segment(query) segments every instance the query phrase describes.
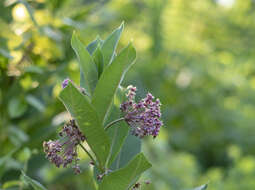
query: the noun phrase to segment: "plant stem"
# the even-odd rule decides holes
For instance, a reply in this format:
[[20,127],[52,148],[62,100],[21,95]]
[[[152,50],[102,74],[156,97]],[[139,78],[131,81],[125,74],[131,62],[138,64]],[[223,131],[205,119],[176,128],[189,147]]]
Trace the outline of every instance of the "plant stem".
[[112,126],[113,125],[121,121],[125,120],[125,118],[123,117],[121,118],[120,118],[111,122],[108,124],[107,125],[104,129],[106,130]]
[[[96,165],[97,164],[94,158],[93,157],[85,147],[80,143],[79,144],[81,147],[87,154],[94,163]],[[97,167],[99,168],[98,165]]]

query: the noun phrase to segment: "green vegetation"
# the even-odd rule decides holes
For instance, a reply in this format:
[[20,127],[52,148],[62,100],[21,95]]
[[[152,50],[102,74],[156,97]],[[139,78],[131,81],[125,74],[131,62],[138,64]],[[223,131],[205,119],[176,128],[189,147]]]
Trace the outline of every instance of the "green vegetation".
[[[101,1],[83,0],[5,0],[0,2],[0,122],[0,189],[17,189],[46,188],[50,190],[84,189],[93,190],[96,185],[93,181],[93,172],[89,164],[89,157],[80,149],[82,174],[75,176],[71,169],[58,169],[47,161],[43,152],[42,142],[47,139],[55,139],[60,128],[70,117],[58,97],[63,95],[61,91],[61,82],[68,76],[77,84],[83,80],[90,80],[89,85],[83,87],[89,94],[93,91],[98,92],[91,103],[96,107],[104,106],[99,115],[100,121],[108,123],[104,117],[111,103],[107,96],[113,96],[112,92],[117,90],[115,86],[109,86],[112,90],[106,92],[96,88],[95,75],[85,75],[88,79],[83,76],[89,70],[96,71],[87,65],[81,65],[81,74],[78,61],[90,59],[88,55],[80,54],[80,44],[87,44],[92,41],[87,49],[99,69],[97,75],[105,78],[99,85],[108,85],[109,73],[101,74],[107,63],[113,60],[114,54],[109,49],[116,49],[117,53],[132,39],[137,52],[136,64],[131,67],[123,82],[124,86],[132,84],[139,89],[137,96],[144,97],[148,90],[161,99],[164,126],[156,139],[147,138],[143,140],[142,150],[152,165],[143,175],[139,182],[150,181],[149,185],[142,185],[141,189],[152,190],[184,190],[208,184],[208,190],[254,190],[255,164],[254,134],[255,112],[255,75],[254,52],[255,4],[254,0],[195,0],[191,1],[181,0],[105,0]],[[136,139],[132,136],[127,137],[129,143],[124,143],[125,130],[118,131],[120,144],[124,144],[124,152],[133,147],[135,154],[119,158],[121,167],[137,153],[140,152],[141,146],[134,146]],[[111,31],[119,26],[123,20],[125,24],[125,30],[121,27],[103,42]],[[115,70],[127,68],[119,57],[123,65],[111,63]],[[112,149],[117,152],[109,159],[111,164],[118,153],[119,145]],[[106,147],[111,142],[105,138],[101,141]],[[100,150],[98,154],[103,163],[106,159]],[[117,175],[109,175],[109,178],[118,179]],[[117,97],[113,100],[119,103],[121,98]],[[92,115],[89,119],[94,122],[92,113],[87,113]],[[108,60],[103,65],[101,60]],[[108,133],[114,134],[111,128]]]

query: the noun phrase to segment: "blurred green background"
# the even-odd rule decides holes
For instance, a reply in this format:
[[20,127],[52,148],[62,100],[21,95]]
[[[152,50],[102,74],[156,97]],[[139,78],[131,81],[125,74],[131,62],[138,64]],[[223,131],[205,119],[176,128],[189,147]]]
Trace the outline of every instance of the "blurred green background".
[[81,152],[83,173],[77,177],[69,169],[57,169],[45,159],[42,149],[42,141],[56,138],[59,129],[68,116],[63,106],[57,97],[61,88],[61,81],[68,76],[77,83],[79,82],[79,70],[77,60],[70,44],[72,32],[76,30],[85,44],[95,39],[98,33],[103,39],[114,29],[120,25],[121,21],[125,21],[125,28],[120,41],[119,50],[132,40],[137,50],[138,59],[127,75],[124,85],[134,84],[138,89],[138,94],[141,98],[149,91],[161,99],[164,125],[159,136],[155,140],[148,138],[144,140],[143,149],[154,167],[144,174],[141,181],[150,180],[151,184],[142,188],[148,190],[178,190],[191,188],[209,182],[209,190],[255,190],[255,184],[255,116],[255,11],[255,0],[249,0],[100,0],[0,0],[0,7],[0,160],[0,189],[31,189],[20,180],[20,169],[26,170],[27,175],[39,181],[50,190],[66,190],[95,189],[91,178],[91,169],[88,165],[89,158]]

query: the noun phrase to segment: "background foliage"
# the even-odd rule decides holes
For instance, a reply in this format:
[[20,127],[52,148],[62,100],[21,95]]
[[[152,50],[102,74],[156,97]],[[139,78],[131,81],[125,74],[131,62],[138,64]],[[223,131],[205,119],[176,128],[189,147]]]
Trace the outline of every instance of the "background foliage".
[[77,177],[73,175],[71,170],[57,169],[46,160],[42,152],[42,142],[46,139],[55,138],[56,132],[68,117],[61,102],[56,98],[59,94],[61,81],[68,76],[77,83],[79,82],[79,70],[77,60],[70,44],[72,33],[74,29],[86,45],[95,38],[98,33],[103,39],[124,20],[126,24],[118,49],[123,47],[132,39],[138,55],[136,63],[127,74],[125,85],[132,84],[138,87],[139,96],[143,97],[148,90],[161,99],[165,126],[156,140],[146,139],[143,148],[153,166],[143,177],[142,181],[149,179],[153,183],[143,188],[166,190],[185,189],[209,182],[209,189],[237,190],[242,189],[251,190],[255,189],[254,125],[255,101],[254,94],[255,90],[254,39],[255,2],[251,0],[195,0],[191,1],[179,0],[103,0],[99,1],[85,0],[2,0],[0,4],[0,118],[0,189],[30,189],[22,180],[21,169],[29,176],[39,181],[49,189],[95,189],[91,179],[91,170],[88,166],[88,158],[83,154],[82,174]]

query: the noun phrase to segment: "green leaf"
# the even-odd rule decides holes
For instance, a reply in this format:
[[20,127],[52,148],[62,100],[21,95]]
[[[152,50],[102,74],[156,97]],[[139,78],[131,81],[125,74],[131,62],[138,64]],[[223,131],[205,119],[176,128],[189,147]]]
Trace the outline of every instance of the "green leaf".
[[97,67],[98,74],[98,78],[99,78],[103,71],[104,67],[104,62],[102,52],[100,46],[98,46],[94,52],[93,55],[93,59]]
[[78,39],[77,34],[74,32],[72,36],[71,45],[77,56],[79,60],[81,73],[81,84],[80,84],[85,90],[88,95],[91,96],[96,85],[97,81],[97,75],[98,77],[96,66],[92,58],[89,53],[86,49],[82,42]]
[[88,143],[91,149],[95,154],[101,165],[105,164],[108,155],[110,150],[110,141],[108,136],[104,130],[100,123],[96,112],[94,108],[90,103],[87,96],[83,95],[70,81],[69,83],[61,92],[59,97],[64,104],[66,108],[71,114],[73,118],[77,121],[78,125],[86,137]]
[[92,98],[92,103],[98,112],[99,118],[101,123],[104,123],[104,121],[108,113],[115,94],[123,78],[124,78],[125,74],[134,61],[136,56],[136,52],[132,44],[130,44],[122,50],[118,56],[114,59],[113,63],[106,68],[105,69],[100,78],[97,85]]
[[17,98],[12,98],[14,99],[11,99],[8,105],[8,112],[11,118],[16,118],[21,116],[22,115],[23,115],[27,108],[27,106],[26,102],[22,100]]
[[0,48],[0,55],[1,55],[9,59],[12,59],[13,58],[10,53],[10,52],[2,48]]
[[20,181],[18,180],[12,180],[5,182],[2,187],[3,189],[7,189],[8,190],[15,187],[15,186],[18,187],[20,186]]
[[[125,140],[128,134],[129,128],[125,121],[123,121],[116,123],[116,124],[108,129],[107,132],[110,137],[111,141],[111,152],[108,163],[107,162],[107,167],[112,165],[113,162],[118,155]],[[122,115],[120,109],[120,104],[124,101],[125,95],[125,89],[121,87],[119,87],[114,97],[114,100],[111,107],[109,116],[107,120],[107,124],[108,123],[115,120],[120,118]]]
[[87,49],[87,50],[90,54],[91,56],[99,45],[100,47],[103,42],[99,36],[97,36],[96,39],[89,44],[86,49]]
[[19,147],[16,147],[16,148],[12,150],[7,154],[2,157],[0,157],[0,178],[1,178],[5,170],[7,163],[12,159],[12,155],[18,150],[19,150]]
[[126,138],[123,146],[116,159],[113,164],[112,164],[110,168],[113,170],[115,170],[121,168],[127,164],[135,155],[141,152],[141,140],[135,136],[133,135],[129,132],[128,136]]
[[208,185],[206,184],[204,185],[203,185],[199,187],[197,187],[191,190],[206,190]]
[[28,141],[29,139],[29,137],[21,128],[13,126],[12,127],[11,125],[7,127],[9,140],[14,144],[14,145],[19,146]]
[[26,97],[26,101],[32,106],[36,108],[38,111],[43,112],[44,112],[45,108],[44,104],[37,98],[35,96],[31,95],[27,95]]
[[22,175],[24,180],[33,187],[34,190],[47,190],[44,186],[35,180],[29,177],[22,171]]
[[104,62],[104,67],[105,67],[110,64],[111,64],[115,51],[116,48],[120,38],[122,32],[124,28],[124,24],[123,22],[120,26],[120,27],[113,31],[113,33],[109,35],[102,45],[102,50]]
[[104,177],[101,184],[99,186],[99,190],[125,190],[131,187],[136,181],[141,174],[149,168],[151,167],[151,164],[150,164],[142,153],[140,153],[131,161],[123,168],[114,172],[110,173],[109,175]]

